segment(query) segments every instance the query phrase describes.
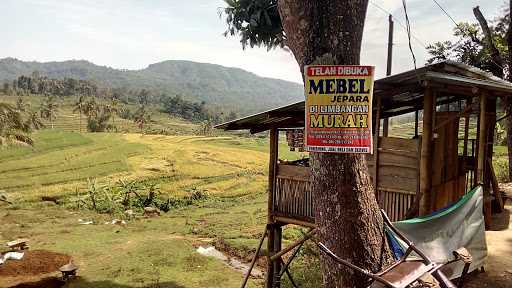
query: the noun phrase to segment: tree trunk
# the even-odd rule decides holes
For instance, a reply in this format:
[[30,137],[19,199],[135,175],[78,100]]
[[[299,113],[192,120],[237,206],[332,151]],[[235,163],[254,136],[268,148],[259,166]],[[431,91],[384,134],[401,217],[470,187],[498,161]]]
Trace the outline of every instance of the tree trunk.
[[[509,181],[512,181],[512,114],[511,116],[512,110],[512,99],[506,98],[504,102],[506,106],[506,114],[511,115],[506,118],[507,143],[508,149],[509,170],[508,175]],[[508,65],[509,69],[508,74],[508,81],[512,83],[512,75],[511,71],[512,65],[512,17],[508,17],[510,22],[507,34],[508,54]],[[510,0],[509,5],[509,14],[512,10],[512,0]]]
[[[318,229],[318,238],[337,255],[361,267],[374,271],[380,270],[383,265],[390,262],[391,256],[383,231],[383,222],[368,173],[368,168],[365,156],[356,154],[311,153],[312,187],[314,197],[315,219]],[[288,45],[295,57],[303,73],[304,65],[313,64],[359,64],[361,43],[368,0],[337,1],[333,0],[279,0],[278,5]],[[321,261],[324,287],[367,287],[366,277],[344,269],[323,254]]]

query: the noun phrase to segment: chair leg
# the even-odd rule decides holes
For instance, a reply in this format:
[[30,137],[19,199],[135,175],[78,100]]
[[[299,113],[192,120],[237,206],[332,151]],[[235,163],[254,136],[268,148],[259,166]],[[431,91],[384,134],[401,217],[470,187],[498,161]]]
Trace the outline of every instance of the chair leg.
[[457,288],[446,276],[446,275],[439,270],[436,270],[436,271],[432,273],[432,276],[438,281],[441,288]]
[[464,279],[468,272],[470,267],[471,263],[465,263],[461,276],[457,284],[457,288],[461,288],[463,287]]

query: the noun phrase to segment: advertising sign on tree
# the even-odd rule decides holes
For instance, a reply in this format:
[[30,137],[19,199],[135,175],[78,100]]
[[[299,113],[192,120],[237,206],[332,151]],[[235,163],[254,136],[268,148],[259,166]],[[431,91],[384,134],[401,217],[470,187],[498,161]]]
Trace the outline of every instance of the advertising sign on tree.
[[313,152],[356,153],[373,153],[372,136],[372,103],[374,70],[374,66],[336,65],[311,65],[305,67],[306,122],[306,151]]

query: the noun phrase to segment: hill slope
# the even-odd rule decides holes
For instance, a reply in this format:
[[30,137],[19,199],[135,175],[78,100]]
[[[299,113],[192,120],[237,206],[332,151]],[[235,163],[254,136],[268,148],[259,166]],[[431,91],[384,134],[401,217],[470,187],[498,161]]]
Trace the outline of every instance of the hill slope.
[[204,101],[212,105],[236,108],[243,113],[254,112],[289,103],[303,99],[302,86],[296,83],[261,77],[238,68],[230,68],[218,65],[192,62],[188,61],[166,61],[150,65],[146,68],[141,70],[120,70],[98,65],[82,60],[74,60],[59,62],[26,62],[11,58],[0,59],[0,82],[13,80],[21,75],[30,75],[34,70],[51,78],[60,78],[69,77],[94,81],[101,86],[122,87],[133,89],[140,89],[144,88],[166,93],[170,95],[181,94],[186,100]]

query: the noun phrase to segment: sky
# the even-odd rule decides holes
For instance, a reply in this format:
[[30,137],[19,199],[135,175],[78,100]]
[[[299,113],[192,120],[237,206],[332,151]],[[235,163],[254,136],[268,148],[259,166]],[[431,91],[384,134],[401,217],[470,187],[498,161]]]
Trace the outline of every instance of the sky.
[[[13,0],[0,0],[0,29],[2,37],[0,48],[0,58],[12,57],[27,61],[60,61],[73,59],[90,61],[96,64],[121,69],[143,69],[150,64],[168,60],[188,60],[241,68],[262,76],[298,82],[302,81],[298,66],[292,54],[278,48],[269,52],[265,48],[242,49],[238,39],[234,37],[225,38],[222,34],[226,28],[225,21],[218,16],[219,8],[226,5],[221,0]],[[392,13],[395,20],[393,66],[393,74],[414,68],[404,26],[405,20],[401,0],[371,0],[368,9],[360,64],[376,66],[377,79],[385,75],[386,65],[388,29],[388,12]],[[412,43],[419,67],[423,65],[428,57],[424,44],[453,39],[452,32],[454,24],[431,0],[407,0],[407,7],[413,36]],[[479,5],[484,15],[491,19],[502,12],[505,0],[437,0],[456,21],[474,21],[472,7]]]

